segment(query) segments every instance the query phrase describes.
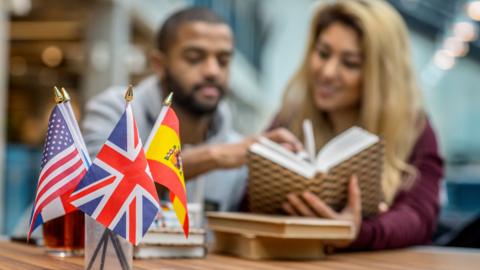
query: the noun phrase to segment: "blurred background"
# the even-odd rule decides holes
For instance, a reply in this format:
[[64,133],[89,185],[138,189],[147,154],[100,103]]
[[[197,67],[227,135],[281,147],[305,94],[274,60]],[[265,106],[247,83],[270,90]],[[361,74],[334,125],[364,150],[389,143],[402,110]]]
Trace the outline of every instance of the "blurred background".
[[[277,109],[286,83],[299,63],[303,52],[310,16],[317,1],[308,0],[56,0],[0,0],[0,235],[23,235],[26,229],[17,224],[27,223],[30,213],[29,206],[33,200],[40,163],[40,157],[49,114],[53,104],[52,89],[54,85],[66,87],[72,95],[77,115],[81,119],[83,103],[108,86],[135,83],[150,74],[149,58],[155,31],[171,12],[188,5],[208,6],[225,17],[235,33],[236,50],[231,72],[231,92],[227,99],[234,111],[236,128],[243,134],[251,134],[263,130]],[[436,242],[440,244],[447,243],[454,233],[478,215],[480,211],[480,54],[479,26],[480,14],[480,1],[454,0],[388,0],[405,18],[409,27],[417,76],[422,88],[427,109],[438,135],[447,166],[442,196],[442,214]]]

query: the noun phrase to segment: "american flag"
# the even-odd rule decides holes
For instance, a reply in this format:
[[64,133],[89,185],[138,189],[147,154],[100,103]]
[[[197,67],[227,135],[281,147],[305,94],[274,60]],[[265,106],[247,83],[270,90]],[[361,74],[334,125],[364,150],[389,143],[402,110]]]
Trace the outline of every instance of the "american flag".
[[71,196],[72,204],[103,225],[129,241],[133,244],[137,245],[143,237],[154,220],[159,209],[159,203],[156,191],[138,133],[130,105],[128,103],[126,109],[107,141],[98,154],[85,177],[79,184]]
[[51,114],[48,125],[48,130],[45,142],[41,164],[41,169],[28,234],[28,238],[35,229],[45,222],[64,215],[76,209],[69,203],[69,196],[79,182],[85,174],[87,170],[77,149],[66,119],[59,106],[62,105],[56,105]]

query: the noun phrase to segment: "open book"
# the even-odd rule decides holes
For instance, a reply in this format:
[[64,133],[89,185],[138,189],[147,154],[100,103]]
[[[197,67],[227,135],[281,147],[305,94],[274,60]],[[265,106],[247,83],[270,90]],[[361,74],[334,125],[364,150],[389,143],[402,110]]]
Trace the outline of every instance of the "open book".
[[[249,163],[249,193],[250,207],[252,211],[263,213],[276,213],[281,212],[281,205],[286,199],[286,195],[291,192],[299,193],[308,190],[316,194],[328,204],[336,210],[341,210],[346,203],[348,183],[352,174],[357,175],[362,195],[363,214],[367,216],[377,214],[378,205],[383,199],[383,194],[381,190],[381,177],[383,169],[383,144],[379,137],[359,127],[352,127],[329,141],[313,159],[311,152],[313,147],[307,143],[306,148],[311,153],[306,155],[311,158],[293,153],[267,138],[262,138],[250,147]],[[313,135],[304,134],[308,141],[313,141]]]
[[305,160],[304,155],[297,155],[291,152],[280,145],[264,137],[260,138],[258,143],[252,144],[250,151],[269,159],[288,169],[293,171],[307,178],[313,178],[317,172],[323,173],[327,173],[330,169],[358,153],[379,142],[379,137],[358,127],[352,127],[331,140],[321,149],[317,155],[315,160]]

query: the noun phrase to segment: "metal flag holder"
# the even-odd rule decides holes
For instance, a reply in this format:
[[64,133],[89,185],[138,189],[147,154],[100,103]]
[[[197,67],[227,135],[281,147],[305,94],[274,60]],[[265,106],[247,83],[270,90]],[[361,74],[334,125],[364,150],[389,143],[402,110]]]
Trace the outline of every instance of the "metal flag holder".
[[103,234],[94,251],[86,269],[91,270],[99,253],[101,248],[102,252],[100,259],[100,266],[99,268],[103,270],[105,265],[106,253],[108,245],[108,241],[110,240],[113,246],[120,265],[122,270],[127,270],[131,268],[122,249],[121,244],[119,240],[115,234],[109,229],[105,229]]

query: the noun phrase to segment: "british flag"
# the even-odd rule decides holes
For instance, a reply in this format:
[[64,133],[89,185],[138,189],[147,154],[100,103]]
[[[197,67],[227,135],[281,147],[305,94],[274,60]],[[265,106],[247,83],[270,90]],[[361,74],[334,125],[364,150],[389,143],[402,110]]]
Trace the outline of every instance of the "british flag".
[[138,244],[154,220],[159,209],[159,203],[154,184],[147,163],[141,141],[139,137],[131,107],[128,103],[126,109],[107,141],[98,154],[83,180],[78,185],[71,197],[73,204],[85,213],[114,232],[136,245]]
[[48,129],[44,147],[40,174],[28,234],[28,239],[35,229],[45,222],[64,215],[76,209],[69,203],[69,196],[79,182],[86,173],[87,169],[77,148],[71,131],[68,126],[66,117],[60,108],[63,104],[55,106],[51,114],[48,125]]

